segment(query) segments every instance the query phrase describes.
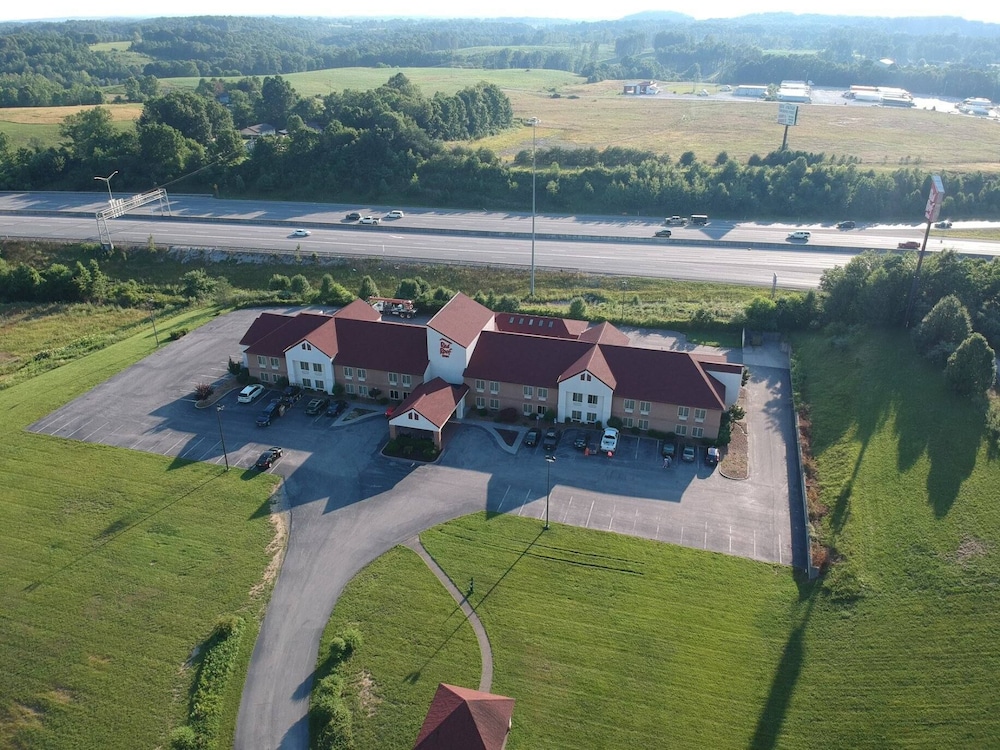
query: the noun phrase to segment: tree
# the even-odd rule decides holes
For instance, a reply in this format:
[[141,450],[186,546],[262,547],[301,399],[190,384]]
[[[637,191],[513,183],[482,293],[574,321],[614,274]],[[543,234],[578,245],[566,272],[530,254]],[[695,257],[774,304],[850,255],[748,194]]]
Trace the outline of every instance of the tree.
[[958,394],[977,396],[983,395],[993,384],[996,378],[996,354],[981,334],[975,333],[965,339],[948,358],[945,370],[945,378],[948,385]]
[[587,308],[586,303],[582,297],[577,296],[572,299],[569,308],[569,317],[578,320],[586,320]]
[[376,297],[381,296],[377,286],[370,275],[365,275],[362,280],[358,295],[360,299],[366,300],[370,297]]
[[290,279],[290,290],[295,294],[301,297],[308,295],[311,290],[311,285],[307,278],[301,274],[297,274]]
[[186,273],[181,277],[184,296],[192,299],[203,298],[213,290],[215,286],[215,280],[210,277],[203,269],[196,269]]
[[944,297],[930,310],[914,333],[915,344],[921,355],[939,364],[944,364],[961,343],[968,338],[972,330],[970,316],[958,298],[952,294]]
[[288,276],[280,274],[273,274],[270,279],[268,284],[268,288],[273,291],[287,291],[291,285],[291,281]]

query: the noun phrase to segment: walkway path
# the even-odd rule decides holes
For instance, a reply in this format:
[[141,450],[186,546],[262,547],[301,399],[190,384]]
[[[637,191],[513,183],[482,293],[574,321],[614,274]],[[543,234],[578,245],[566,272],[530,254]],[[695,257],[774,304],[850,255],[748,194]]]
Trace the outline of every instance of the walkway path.
[[478,688],[480,692],[490,692],[493,673],[493,663],[491,646],[485,629],[474,610],[468,602],[467,598],[463,595],[423,546],[418,537],[413,537],[404,542],[404,546],[410,548],[420,556],[459,605],[476,634],[481,654],[482,667],[481,680]]

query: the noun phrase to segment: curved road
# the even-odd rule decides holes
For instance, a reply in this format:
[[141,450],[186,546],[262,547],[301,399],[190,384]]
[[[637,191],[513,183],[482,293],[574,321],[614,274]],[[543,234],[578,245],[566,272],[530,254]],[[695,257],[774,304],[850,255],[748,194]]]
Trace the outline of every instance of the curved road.
[[[522,213],[406,209],[406,217],[371,228],[344,221],[345,213],[353,210],[383,217],[389,207],[222,200],[201,196],[171,196],[171,217],[160,216],[156,206],[141,208],[108,223],[114,243],[144,245],[150,236],[161,246],[215,247],[233,250],[302,252],[307,254],[390,258],[405,262],[438,262],[531,267],[531,215]],[[792,244],[785,239],[793,224],[739,224],[717,220],[704,227],[677,227],[671,239],[653,239],[661,219],[644,217],[572,216],[538,215],[535,220],[535,267],[588,273],[639,276],[770,286],[776,278],[782,288],[805,289],[817,287],[824,270],[846,263],[852,255],[864,249],[894,249],[900,241],[923,239],[922,226],[880,225],[842,232],[828,226],[808,226],[813,235],[809,244]],[[74,241],[99,239],[94,213],[108,205],[102,193],[0,193],[0,234],[11,237]],[[991,256],[1000,255],[1000,243],[949,239],[947,232],[932,229],[929,250],[950,247],[964,253]],[[290,236],[293,228],[308,228],[311,234],[303,239]]]

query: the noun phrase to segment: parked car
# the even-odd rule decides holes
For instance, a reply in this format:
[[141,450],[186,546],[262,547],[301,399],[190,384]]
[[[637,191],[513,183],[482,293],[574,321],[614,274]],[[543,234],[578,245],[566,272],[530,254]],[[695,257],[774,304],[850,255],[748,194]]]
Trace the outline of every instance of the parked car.
[[560,431],[554,428],[550,428],[546,432],[542,442],[543,450],[547,452],[554,452],[558,444],[560,437]]
[[688,462],[694,462],[696,459],[696,449],[694,445],[689,444],[684,446],[681,457],[683,461]]
[[329,405],[326,411],[326,416],[334,418],[338,417],[347,409],[348,403],[344,400],[338,400]]
[[329,398],[323,397],[318,397],[310,400],[306,408],[306,414],[312,416],[318,415],[325,411],[328,406],[330,401]]
[[281,399],[285,404],[290,406],[298,401],[302,395],[302,390],[300,386],[296,385],[288,385],[283,391]]
[[390,404],[385,410],[384,415],[386,419],[392,419],[395,414],[396,409],[398,405],[394,405]]
[[898,249],[920,249],[920,242],[915,240],[911,240],[898,243]]
[[711,446],[707,449],[705,461],[707,465],[714,465],[718,464],[721,458],[721,454],[719,448]]
[[811,232],[803,230],[797,230],[788,234],[787,237],[788,240],[799,240],[808,241],[811,236]]
[[660,238],[667,238],[671,237],[671,230],[667,229],[660,229],[655,232],[654,236]]
[[530,428],[526,434],[524,441],[524,445],[527,447],[533,447],[537,445],[540,434],[540,430],[537,428]]
[[283,416],[287,407],[285,403],[279,399],[274,399],[267,405],[257,419],[256,423],[258,427],[265,427],[270,426],[271,422],[278,417]]
[[676,455],[676,443],[671,440],[665,440],[662,446],[661,453],[664,458],[669,458],[673,459]]
[[350,221],[358,221],[361,217],[360,213],[356,212],[351,212],[345,215],[345,220]]
[[586,449],[590,442],[590,436],[588,432],[580,430],[577,434],[573,444],[575,449],[582,451]]
[[247,386],[242,389],[238,396],[238,403],[251,403],[259,397],[265,390],[261,384],[253,384]]
[[856,226],[856,222],[852,220],[846,220],[839,222],[836,226],[837,228],[843,230],[850,229],[854,229]]
[[405,215],[403,211],[399,210],[391,210],[386,214],[386,218],[396,219],[403,218]]
[[282,457],[283,453],[282,448],[276,446],[270,448],[263,452],[255,464],[256,470],[264,471],[269,469]]
[[376,217],[369,216],[365,216],[361,218],[359,223],[363,225],[377,225],[380,223],[380,219]]
[[942,220],[935,223],[933,227],[940,229],[948,229],[952,228],[952,221],[948,220]]
[[601,451],[613,455],[617,450],[620,434],[618,429],[608,427],[610,428],[605,428],[601,441],[600,446]]
[[312,233],[308,230],[302,229],[297,229],[292,232],[292,237],[307,237]]

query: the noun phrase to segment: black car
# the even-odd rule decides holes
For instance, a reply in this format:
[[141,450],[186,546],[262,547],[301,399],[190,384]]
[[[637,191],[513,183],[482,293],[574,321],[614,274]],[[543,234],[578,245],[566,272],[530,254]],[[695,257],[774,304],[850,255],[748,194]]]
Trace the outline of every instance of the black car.
[[842,221],[837,224],[836,227],[843,230],[848,229],[854,229],[856,226],[856,222],[852,220],[845,220],[847,221]]
[[357,221],[361,219],[361,214],[357,212],[351,212],[346,215],[345,220],[350,221]]
[[284,390],[281,397],[282,402],[290,406],[299,400],[302,395],[302,390],[300,386],[296,385],[289,385]]
[[315,416],[320,414],[326,410],[330,402],[329,398],[323,397],[310,399],[306,409],[306,415]]
[[949,229],[953,226],[951,220],[942,220],[935,223],[933,227],[940,229]]
[[662,446],[662,456],[665,458],[669,458],[673,459],[676,455],[676,443],[671,440],[665,440]]
[[255,468],[259,470],[264,471],[271,468],[283,455],[282,448],[276,446],[268,449],[262,454],[255,464]]
[[527,433],[524,440],[524,445],[527,447],[533,447],[537,445],[540,434],[540,430],[537,428],[530,428]]
[[257,426],[262,427],[269,426],[274,419],[284,415],[287,407],[283,400],[275,399],[269,403],[258,417],[256,421]]
[[656,231],[654,236],[660,238],[667,238],[671,237],[672,232],[668,229],[660,229]]
[[560,438],[560,432],[553,427],[546,431],[542,444],[543,450],[547,452],[553,452],[555,451]]
[[590,435],[584,431],[578,431],[573,445],[575,449],[582,451],[586,449],[590,443]]
[[337,400],[328,407],[326,411],[326,416],[335,418],[340,416],[347,408],[348,404],[345,400]]

